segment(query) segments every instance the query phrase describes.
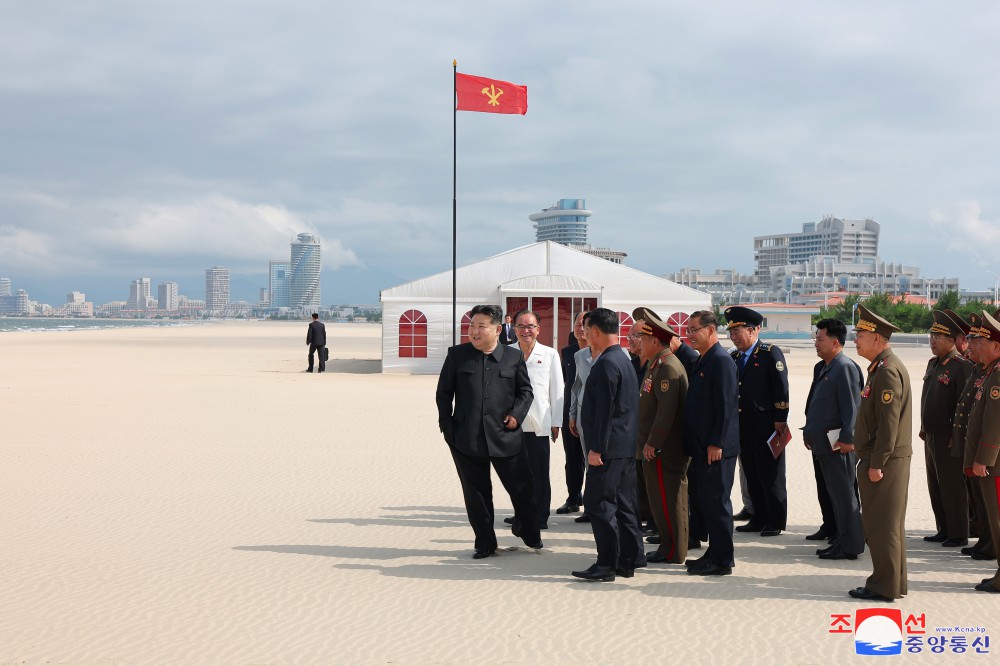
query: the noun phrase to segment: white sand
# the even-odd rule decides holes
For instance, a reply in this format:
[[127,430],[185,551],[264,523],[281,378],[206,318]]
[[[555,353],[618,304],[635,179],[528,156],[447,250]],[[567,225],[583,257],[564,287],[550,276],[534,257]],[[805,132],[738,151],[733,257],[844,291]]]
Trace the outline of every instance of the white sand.
[[[738,534],[734,576],[708,580],[686,575],[682,566],[653,566],[612,584],[587,584],[568,575],[594,561],[590,528],[553,515],[541,554],[521,548],[484,561],[471,561],[472,540],[454,467],[436,428],[435,377],[378,375],[379,327],[363,325],[331,326],[331,372],[305,375],[305,323],[242,322],[163,329],[0,334],[0,516],[3,544],[0,554],[0,664],[450,664],[829,663],[854,656],[853,637],[828,634],[831,613],[851,613],[863,606],[845,595],[871,572],[867,555],[855,562],[821,562],[812,554],[818,544],[802,539],[820,522],[810,459],[797,436],[789,456],[790,530],[774,540]],[[997,597],[972,591],[972,585],[996,570],[996,562],[977,562],[920,539],[932,530],[921,445],[912,463],[908,520],[911,595],[895,606],[908,613],[925,613],[929,627],[982,626],[997,632]],[[792,426],[799,429],[815,356],[808,347],[787,354],[792,378]],[[902,349],[917,397],[928,350]],[[561,446],[551,458],[554,506],[564,498]],[[498,523],[510,503],[497,482]],[[521,544],[498,526],[502,548]],[[922,655],[938,664],[948,655]]]

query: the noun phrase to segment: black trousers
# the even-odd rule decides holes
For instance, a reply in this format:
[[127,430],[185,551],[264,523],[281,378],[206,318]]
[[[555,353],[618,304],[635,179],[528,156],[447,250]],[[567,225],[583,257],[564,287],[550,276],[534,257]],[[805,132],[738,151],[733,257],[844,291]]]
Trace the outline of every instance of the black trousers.
[[583,497],[582,492],[585,472],[587,466],[580,439],[569,431],[568,418],[564,420],[565,426],[560,430],[565,457],[565,463],[564,467],[567,491],[566,503],[579,506],[583,504]]
[[787,511],[786,468],[784,451],[775,459],[766,441],[762,439],[741,440],[740,458],[747,478],[747,483],[753,509],[752,524],[761,528],[782,530],[786,529]]
[[533,545],[541,541],[537,520],[537,512],[534,504],[530,470],[527,466],[525,457],[518,455],[510,457],[485,457],[467,455],[449,446],[461,482],[468,518],[475,535],[475,549],[490,551],[497,549],[497,541],[493,523],[495,518],[490,470],[491,464],[511,499],[515,513],[514,519],[520,528],[521,537],[527,545]]
[[856,493],[857,481],[856,465],[857,461],[854,452],[845,454],[837,453],[814,455],[814,464],[818,465],[823,476],[835,517],[836,535],[833,545],[849,554],[860,555],[864,550],[864,538],[859,500]]
[[550,438],[546,436],[539,436],[534,433],[522,431],[523,442],[522,453],[526,458],[526,463],[532,476],[533,498],[536,509],[536,517],[539,526],[547,524],[550,513],[551,499],[550,464]]
[[731,496],[737,464],[735,456],[723,459],[708,465],[706,452],[699,452],[692,459],[691,476],[697,478],[697,501],[701,519],[708,535],[709,545],[704,556],[709,561],[717,566],[734,566],[733,519]]
[[312,373],[314,366],[314,355],[319,351],[319,361],[318,370],[321,372],[325,371],[325,362],[323,358],[321,350],[322,350],[323,346],[318,346],[310,343],[308,358],[308,371]]
[[832,535],[837,533],[837,525],[833,506],[823,473],[818,461],[818,456],[813,456],[812,459],[817,490],[817,496],[821,511],[822,519],[820,530]]
[[597,565],[606,568],[636,569],[646,562],[639,522],[637,504],[637,481],[636,462],[634,458],[616,458],[604,461],[603,466],[588,466],[584,497],[585,509],[590,518],[597,549]]

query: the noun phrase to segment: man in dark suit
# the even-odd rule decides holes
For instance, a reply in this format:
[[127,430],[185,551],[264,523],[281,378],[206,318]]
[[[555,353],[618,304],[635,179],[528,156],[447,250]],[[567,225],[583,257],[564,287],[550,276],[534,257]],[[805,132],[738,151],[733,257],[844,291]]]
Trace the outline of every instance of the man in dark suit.
[[500,338],[500,344],[507,345],[514,344],[517,340],[515,326],[512,321],[512,317],[509,314],[505,316],[501,329]]
[[306,342],[309,346],[308,363],[307,373],[313,372],[314,364],[314,356],[318,351],[319,359],[318,372],[323,373],[325,370],[326,358],[324,349],[327,343],[326,336],[325,325],[319,321],[319,315],[313,312],[312,319],[308,326]]
[[563,505],[556,509],[557,514],[577,513],[583,502],[582,492],[586,463],[579,437],[573,434],[569,426],[569,422],[572,387],[576,377],[575,353],[583,346],[587,345],[582,323],[584,313],[580,312],[577,316],[573,332],[569,335],[569,344],[560,350],[564,384],[563,428],[562,436],[565,459],[565,475],[567,490],[567,498]]
[[637,512],[635,449],[637,434],[638,398],[634,369],[628,356],[622,353],[618,341],[619,321],[617,313],[605,308],[596,308],[588,317],[588,339],[596,358],[588,377],[582,403],[580,427],[587,447],[588,472],[584,494],[585,509],[590,518],[597,548],[597,562],[586,570],[571,572],[574,577],[597,581],[613,581],[617,575],[632,577],[635,569],[646,566]]
[[788,437],[789,383],[783,353],[777,346],[761,342],[758,337],[764,316],[750,308],[735,306],[726,309],[727,328],[730,339],[735,346],[732,356],[738,368],[740,455],[754,514],[748,523],[735,529],[740,532],[759,532],[762,537],[776,537],[786,528],[787,508],[786,469],[784,449],[775,457],[767,441],[776,432],[783,443]]
[[806,400],[803,439],[806,447],[811,450],[818,483],[818,491],[825,494],[820,503],[827,502],[832,516],[829,522],[837,528],[829,535],[832,544],[816,551],[820,559],[840,559],[855,560],[865,548],[857,489],[856,458],[854,451],[854,432],[864,380],[860,367],[842,353],[847,333],[846,325],[838,319],[824,319],[817,323],[815,347],[820,360],[814,368],[812,384]]
[[704,310],[693,313],[690,317],[687,332],[691,345],[700,355],[696,360],[688,345],[681,345],[678,356],[688,370],[689,382],[684,414],[684,450],[692,459],[691,474],[699,516],[708,535],[709,546],[702,557],[687,561],[688,573],[694,575],[731,575],[734,561],[732,504],[730,500],[740,446],[738,404],[737,367],[718,341],[718,321],[713,312]]
[[523,444],[521,425],[534,398],[523,355],[516,349],[499,344],[502,310],[493,305],[477,305],[471,311],[472,319],[469,329],[469,342],[449,348],[437,385],[436,400],[439,413],[439,426],[454,460],[462,486],[468,517],[475,534],[474,560],[494,555],[497,549],[490,469],[491,464],[511,498],[515,513],[512,529],[531,548],[542,548],[530,474],[524,457],[520,455]]

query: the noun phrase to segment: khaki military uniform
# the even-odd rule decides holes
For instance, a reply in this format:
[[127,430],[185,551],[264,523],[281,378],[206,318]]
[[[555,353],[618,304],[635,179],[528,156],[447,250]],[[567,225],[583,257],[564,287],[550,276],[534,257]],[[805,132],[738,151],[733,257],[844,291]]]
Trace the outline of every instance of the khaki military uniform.
[[657,551],[670,563],[683,563],[687,555],[689,530],[688,517],[688,487],[687,472],[691,459],[683,451],[683,418],[688,379],[683,364],[666,348],[649,362],[640,390],[637,447],[636,458],[642,460],[643,447],[647,444],[660,452],[653,461],[641,464],[653,519],[658,528],[661,540]]
[[935,519],[937,533],[946,535],[947,539],[967,539],[969,535],[968,495],[960,458],[951,456],[953,423],[959,398],[973,367],[954,349],[942,358],[932,357],[924,374],[921,401],[921,436],[924,441],[925,462],[928,490]]
[[[968,422],[978,389],[981,385],[984,372],[982,366],[969,361],[974,367],[961,393],[957,403],[953,424],[951,453],[953,457],[964,463]],[[973,549],[991,557],[994,553],[992,537],[985,521],[985,504],[978,478],[966,476],[965,478],[969,502],[970,526],[970,535],[978,535],[978,540]]]
[[[1000,358],[989,364],[974,384],[975,390],[967,428],[964,464],[967,474],[971,474],[972,464],[977,463],[987,466],[986,477],[976,477],[984,499],[985,525],[990,532],[994,545],[1000,542],[1000,471],[1000,407],[1000,374],[997,370]],[[989,583],[994,588],[1000,591],[1000,569]]]
[[[875,358],[868,368],[868,376],[862,395],[855,433],[855,445],[858,458],[857,477],[860,494],[865,539],[871,555],[873,571],[864,587],[891,600],[907,594],[907,577],[905,543],[905,516],[912,447],[911,386],[904,364],[887,348]],[[869,469],[881,469],[884,478],[877,482],[869,480]]]

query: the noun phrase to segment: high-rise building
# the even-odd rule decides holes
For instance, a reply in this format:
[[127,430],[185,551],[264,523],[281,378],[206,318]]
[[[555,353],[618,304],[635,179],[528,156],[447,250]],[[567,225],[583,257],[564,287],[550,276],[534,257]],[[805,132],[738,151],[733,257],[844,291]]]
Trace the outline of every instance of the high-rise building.
[[151,292],[150,285],[151,283],[150,278],[140,278],[130,283],[130,290],[127,305],[127,310],[146,310],[149,306]]
[[588,219],[592,215],[592,211],[585,209],[585,199],[560,199],[559,201],[538,213],[530,214],[529,219],[535,223],[536,237],[536,242],[551,241],[565,245],[587,245]]
[[177,311],[179,306],[178,301],[179,288],[177,282],[162,282],[158,284],[158,291],[157,306],[159,310],[171,312]]
[[321,269],[321,244],[316,237],[308,233],[299,233],[296,241],[291,243],[291,259],[289,289],[290,307],[311,310],[315,311],[320,308],[322,302],[320,281]]
[[880,225],[872,219],[854,220],[843,219],[828,215],[819,222],[803,223],[802,232],[754,237],[755,276],[764,280],[770,277],[772,267],[804,263],[819,257],[832,258],[833,262],[858,264],[877,260]]
[[271,260],[269,263],[269,304],[271,308],[290,307],[290,286],[291,262],[286,260]]
[[225,311],[229,305],[230,301],[230,276],[229,269],[216,266],[206,270],[205,289],[205,310],[209,312],[221,313]]
[[0,296],[12,296],[12,282],[10,278],[0,277]]

